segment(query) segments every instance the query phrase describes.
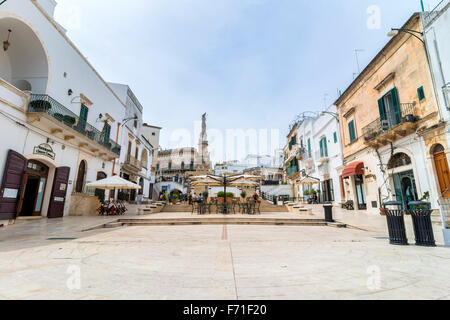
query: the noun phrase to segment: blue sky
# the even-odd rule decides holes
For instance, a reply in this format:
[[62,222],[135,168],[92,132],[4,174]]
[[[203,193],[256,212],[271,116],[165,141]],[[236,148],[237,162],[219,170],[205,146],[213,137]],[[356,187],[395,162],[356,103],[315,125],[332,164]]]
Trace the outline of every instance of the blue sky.
[[[314,1],[290,0],[58,0],[57,20],[69,29],[68,34],[88,59],[107,81],[129,84],[144,107],[144,121],[163,127],[161,142],[162,147],[172,147],[176,144],[170,141],[173,130],[184,128],[193,130],[193,122],[200,119],[202,112],[208,112],[208,127],[221,130],[238,128],[247,129],[279,128],[281,133],[279,141],[282,145],[289,124],[297,114],[308,110],[319,111],[336,100],[338,89],[343,90],[350,84],[357,69],[354,49],[364,49],[358,54],[362,69],[389,40],[385,34],[393,27],[400,27],[414,11],[420,11],[420,0],[318,0]],[[371,29],[366,26],[370,16],[367,11],[373,4],[380,8],[380,29]],[[431,7],[436,1],[424,1]]]

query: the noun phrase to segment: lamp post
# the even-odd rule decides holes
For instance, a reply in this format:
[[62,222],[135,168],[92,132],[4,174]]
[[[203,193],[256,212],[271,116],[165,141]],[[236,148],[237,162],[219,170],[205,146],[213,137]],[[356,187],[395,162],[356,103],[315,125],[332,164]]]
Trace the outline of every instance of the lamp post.
[[391,28],[391,31],[386,35],[389,37],[393,37],[397,35],[401,32],[407,33],[413,36],[423,43],[424,47],[425,45],[425,41],[418,36],[419,35],[423,37],[424,35],[424,33],[422,32],[410,29],[402,28]]
[[323,111],[321,114],[321,116],[322,116],[326,114],[330,115],[334,118],[335,118],[339,123],[340,121],[338,113],[331,112],[327,111]]
[[[392,37],[396,36],[401,32],[403,32],[409,34],[413,36],[421,42],[424,48],[427,61],[432,80],[433,88],[435,95],[438,96],[438,92],[436,83],[436,79],[435,79],[431,61],[427,46],[425,40],[425,33],[420,31],[404,28],[391,28],[391,30],[387,35],[388,37]],[[440,122],[443,121],[443,117],[441,109],[439,100],[437,101],[438,105],[438,112],[439,114]],[[418,37],[420,35],[422,38]]]

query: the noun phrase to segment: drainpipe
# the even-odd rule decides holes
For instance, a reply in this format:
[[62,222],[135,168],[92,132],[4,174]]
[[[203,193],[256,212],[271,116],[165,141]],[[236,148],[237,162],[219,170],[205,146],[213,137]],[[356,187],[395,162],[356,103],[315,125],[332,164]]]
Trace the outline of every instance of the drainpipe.
[[422,12],[425,12],[424,5],[424,4],[423,0],[420,0]]

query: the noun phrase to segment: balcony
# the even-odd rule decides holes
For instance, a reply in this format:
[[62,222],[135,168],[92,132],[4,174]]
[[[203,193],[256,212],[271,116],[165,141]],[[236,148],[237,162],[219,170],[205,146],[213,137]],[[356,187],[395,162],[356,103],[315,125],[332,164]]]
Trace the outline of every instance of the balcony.
[[418,122],[420,119],[417,112],[416,103],[407,103],[405,104],[400,104],[401,114],[401,122],[397,124],[391,120],[382,120],[379,118],[374,121],[367,126],[363,128],[363,136],[366,145],[376,149],[402,138],[415,132],[418,126]]
[[109,160],[116,158],[120,155],[121,147],[112,140],[105,136],[105,133],[101,132],[97,129],[85,121],[81,119],[76,115],[54,99],[47,95],[33,94],[30,100],[27,111],[28,117],[28,122],[33,124],[54,135],[61,135],[67,141],[71,141],[78,142],[80,148],[85,148],[95,153],[98,152],[100,156],[104,156]]
[[140,173],[143,167],[142,166],[142,162],[140,161],[136,158],[131,155],[128,154],[125,162],[123,168],[125,170],[135,174]]
[[295,176],[298,175],[299,177],[299,171],[298,167],[294,166],[286,170],[286,173],[289,179],[295,179]]
[[315,159],[317,163],[318,167],[322,166],[328,163],[329,161],[329,159],[328,152],[324,152],[316,151],[315,154]]

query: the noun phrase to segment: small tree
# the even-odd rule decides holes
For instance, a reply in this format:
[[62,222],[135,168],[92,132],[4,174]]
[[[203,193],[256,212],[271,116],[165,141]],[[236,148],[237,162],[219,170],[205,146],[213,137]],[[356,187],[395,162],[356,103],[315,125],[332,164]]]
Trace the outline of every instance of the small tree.
[[247,195],[246,191],[244,190],[243,190],[240,195],[243,199],[245,199]]

